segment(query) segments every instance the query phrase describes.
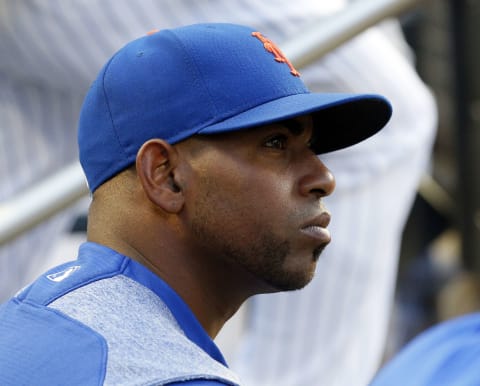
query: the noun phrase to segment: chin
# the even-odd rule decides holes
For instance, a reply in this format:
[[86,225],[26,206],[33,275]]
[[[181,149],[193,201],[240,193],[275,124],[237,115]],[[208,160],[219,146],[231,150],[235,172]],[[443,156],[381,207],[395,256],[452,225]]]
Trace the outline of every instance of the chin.
[[283,275],[272,278],[268,281],[269,286],[273,288],[272,292],[278,292],[299,290],[303,288],[309,284],[312,280],[314,276],[316,264],[309,270],[298,272],[294,272],[284,273]]

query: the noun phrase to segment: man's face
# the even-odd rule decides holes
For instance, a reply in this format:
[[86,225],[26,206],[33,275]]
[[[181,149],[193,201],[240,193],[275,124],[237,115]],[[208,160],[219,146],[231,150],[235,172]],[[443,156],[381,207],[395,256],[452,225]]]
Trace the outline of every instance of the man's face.
[[189,190],[191,204],[187,209],[195,244],[206,255],[212,256],[248,272],[258,281],[273,291],[299,289],[306,285],[313,277],[317,260],[322,250],[330,242],[330,236],[326,228],[330,218],[320,199],[331,193],[335,185],[333,175],[309,148],[312,132],[312,123],[309,115],[289,121],[250,130],[217,135],[191,138],[193,142],[191,162],[195,187]]

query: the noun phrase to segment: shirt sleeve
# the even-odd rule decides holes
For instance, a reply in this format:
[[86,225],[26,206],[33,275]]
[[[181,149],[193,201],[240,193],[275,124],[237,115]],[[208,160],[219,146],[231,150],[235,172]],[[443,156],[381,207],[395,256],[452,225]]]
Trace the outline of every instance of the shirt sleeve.
[[440,324],[427,330],[412,341],[391,361],[380,372],[369,386],[445,386],[449,385],[462,386],[472,386],[479,385],[480,377],[480,313],[475,313]]

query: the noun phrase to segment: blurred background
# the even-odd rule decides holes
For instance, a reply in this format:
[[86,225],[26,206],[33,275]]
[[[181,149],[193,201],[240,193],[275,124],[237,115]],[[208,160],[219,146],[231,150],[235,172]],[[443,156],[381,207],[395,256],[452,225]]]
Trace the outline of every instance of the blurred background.
[[480,1],[437,1],[422,2],[411,11],[401,16],[402,26],[406,37],[415,52],[417,72],[433,91],[438,105],[439,125],[433,152],[430,175],[425,177],[420,187],[404,233],[397,283],[396,306],[392,316],[391,349],[396,349],[431,324],[480,309],[480,283],[478,277],[480,266],[480,239],[479,235],[480,219],[479,171],[480,165],[479,151],[480,147],[480,74],[478,70],[480,62],[480,28],[478,22],[480,14]]
[[[480,183],[478,178],[480,166],[480,25],[480,0],[428,0],[422,1],[396,2],[408,4],[398,8],[398,14],[404,34],[414,53],[415,66],[420,76],[434,93],[438,105],[439,123],[430,170],[423,178],[404,232],[395,297],[385,355],[386,359],[422,330],[439,321],[480,309],[480,282],[478,278],[480,267]],[[87,190],[83,180],[70,181],[72,173],[78,174],[79,168],[68,164],[77,157],[75,147],[57,146],[58,153],[48,151],[45,157],[58,160],[55,167],[46,168],[34,176],[19,175],[15,183],[8,174],[13,164],[20,162],[39,162],[30,152],[9,154],[8,149],[13,147],[5,129],[0,126],[0,141],[3,150],[0,156],[0,234],[0,253],[16,260],[22,254],[26,255],[24,264],[28,264],[29,251],[47,250],[52,259],[31,267],[30,272],[20,274],[10,270],[9,265],[0,261],[0,270],[11,280],[23,286],[43,269],[69,255],[85,239]],[[28,106],[29,102],[14,94],[6,96],[8,79],[0,75],[1,103],[22,104]],[[45,238],[41,233],[47,227],[67,229],[68,234]],[[5,63],[10,65],[8,55],[8,44],[3,42],[1,47],[0,70]],[[18,245],[26,231],[37,237],[33,243]],[[8,28],[9,18],[3,17],[0,33]],[[78,112],[73,106],[70,112],[63,110],[62,114],[75,116]],[[1,301],[12,294],[6,286]],[[35,152],[42,152],[42,142],[38,140]],[[39,209],[45,199],[51,203],[47,208]],[[58,71],[58,78],[68,78],[68,74]],[[34,118],[36,113],[33,108],[27,113]],[[18,72],[22,72],[22,63],[18,63]],[[59,8],[69,6],[66,0]],[[0,16],[4,8],[0,0]],[[48,59],[41,65],[50,66]]]

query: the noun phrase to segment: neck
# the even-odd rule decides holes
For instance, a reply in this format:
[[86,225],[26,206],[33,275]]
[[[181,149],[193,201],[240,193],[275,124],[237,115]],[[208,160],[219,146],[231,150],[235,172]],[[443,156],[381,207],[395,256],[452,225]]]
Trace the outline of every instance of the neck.
[[[238,273],[229,275],[227,270],[216,262],[194,255],[185,249],[181,242],[177,243],[174,232],[168,232],[168,228],[154,233],[163,235],[162,239],[158,237],[155,245],[149,246],[143,242],[138,235],[124,234],[116,232],[106,232],[104,227],[97,225],[89,220],[89,230],[87,236],[88,240],[107,246],[145,266],[168,284],[186,303],[209,336],[214,339],[227,320],[236,312],[241,305],[251,294],[238,290],[242,287]],[[143,236],[149,239],[155,239],[151,235],[147,235],[148,231],[143,227]],[[135,229],[135,223],[130,227]]]
[[242,270],[239,266],[218,257],[208,255],[206,252],[200,253],[201,249],[197,244],[187,241],[174,217],[166,217],[160,224],[157,216],[137,205],[133,214],[122,210],[121,205],[114,211],[106,214],[92,203],[89,214],[87,240],[107,246],[139,262],[165,281],[187,304],[210,337],[214,339],[224,324],[238,309],[247,298],[257,293],[269,292],[268,288],[263,288],[250,273]]
[[[204,260],[193,257],[187,254],[169,253],[163,247],[161,256],[139,255],[132,257],[164,280],[186,303],[209,336],[214,339],[227,320],[234,314],[249,295],[238,290],[239,286],[225,275],[216,274],[217,269],[211,268]],[[199,261],[199,264],[192,264],[192,261]]]

